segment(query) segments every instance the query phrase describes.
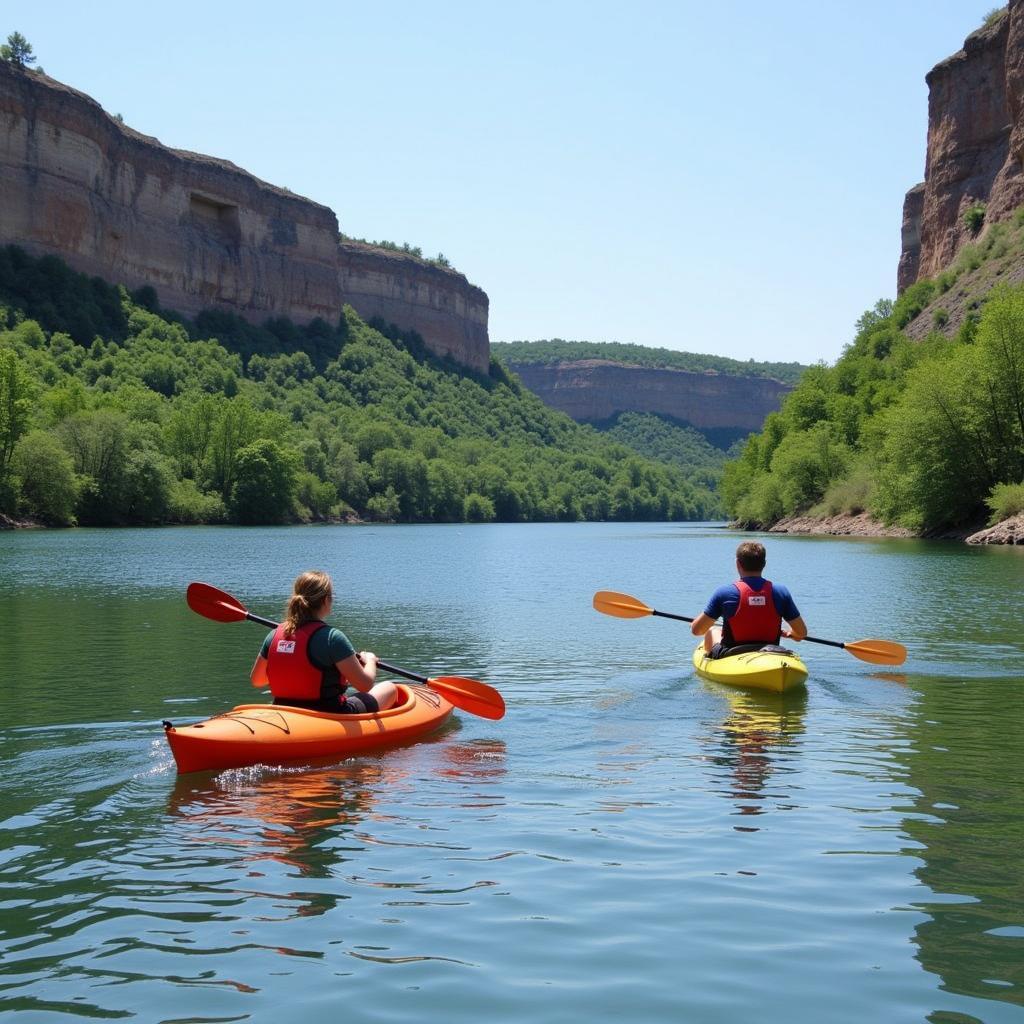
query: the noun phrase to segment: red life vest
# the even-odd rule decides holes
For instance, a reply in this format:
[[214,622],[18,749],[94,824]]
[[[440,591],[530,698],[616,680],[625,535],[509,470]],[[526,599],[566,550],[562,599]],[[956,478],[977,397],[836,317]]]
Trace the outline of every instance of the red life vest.
[[272,694],[276,698],[288,698],[306,701],[318,701],[321,697],[321,690],[324,679],[324,669],[313,664],[308,655],[309,640],[319,629],[326,628],[326,624],[318,619],[301,625],[290,637],[285,635],[285,625],[278,626],[271,638],[267,656],[267,673]]
[[736,613],[724,622],[724,637],[728,646],[744,644],[777,644],[780,638],[782,619],[775,607],[771,582],[765,579],[760,590],[755,590],[740,578],[734,584],[739,592],[739,603]]

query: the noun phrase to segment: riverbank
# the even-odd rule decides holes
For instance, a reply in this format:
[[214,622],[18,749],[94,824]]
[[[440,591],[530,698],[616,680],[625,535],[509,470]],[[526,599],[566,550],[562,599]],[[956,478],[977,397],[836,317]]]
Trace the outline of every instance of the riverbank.
[[16,519],[0,512],[0,530],[26,529],[33,528],[43,528],[43,524],[39,522],[28,519]]
[[[865,513],[819,517],[807,515],[786,517],[771,526],[767,533],[824,536],[916,538],[957,540],[973,545],[1024,545],[1024,514],[1018,514],[992,526],[983,527],[978,523],[958,530],[948,530],[920,535],[906,528],[886,525]],[[45,524],[29,519],[15,519],[0,512],[0,530],[27,529],[46,529]],[[319,519],[312,521],[324,525],[361,525],[367,522],[354,514],[340,517]],[[296,521],[290,525],[309,525],[311,521]]]
[[1024,544],[1024,514],[1018,514],[992,526],[976,523],[959,528],[932,532],[922,535],[898,526],[888,526],[865,512],[824,517],[801,515],[785,517],[769,528],[770,533],[827,536],[915,538],[956,540],[975,545],[1002,544]]
[[967,544],[1001,544],[1024,545],[1024,512],[1011,517],[991,527],[977,532],[966,538]]
[[[318,517],[307,519],[296,519],[281,525],[364,525],[370,521],[361,518],[353,512],[331,517]],[[42,522],[27,518],[14,518],[0,512],[0,530],[33,529],[74,529],[77,527],[51,527]],[[125,527],[113,526],[106,526],[101,528],[109,529],[132,528],[131,524]],[[167,523],[162,525],[172,526],[191,525],[198,524]],[[153,523],[144,528],[154,528]],[[231,525],[229,524],[203,524],[207,525]]]
[[797,515],[785,517],[769,527],[769,533],[867,537],[890,537],[911,538],[915,536],[914,532],[904,528],[887,526],[865,513],[819,517],[808,515]]

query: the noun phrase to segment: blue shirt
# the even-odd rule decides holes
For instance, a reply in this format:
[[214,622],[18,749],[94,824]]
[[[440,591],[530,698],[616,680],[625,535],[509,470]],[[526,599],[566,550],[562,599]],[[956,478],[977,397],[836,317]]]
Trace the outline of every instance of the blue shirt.
[[[729,584],[716,589],[704,610],[704,614],[715,620],[721,617],[723,621],[736,615],[739,605],[739,591],[735,584]],[[772,587],[773,604],[778,612],[788,623],[801,616],[787,587],[773,582]],[[764,582],[763,577],[742,577],[742,580],[756,592],[761,590]]]

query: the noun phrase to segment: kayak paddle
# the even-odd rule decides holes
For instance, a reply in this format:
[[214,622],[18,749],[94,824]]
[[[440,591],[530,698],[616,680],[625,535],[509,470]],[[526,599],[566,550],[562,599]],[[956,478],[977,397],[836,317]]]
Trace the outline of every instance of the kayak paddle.
[[[903,645],[886,640],[868,639],[849,642],[840,642],[805,636],[802,641],[822,644],[842,649],[863,661],[876,664],[899,665],[905,662],[907,655],[906,649]],[[694,618],[655,610],[632,596],[611,591],[597,591],[593,599],[593,608],[605,614],[622,618],[636,618],[652,615],[692,623]]]
[[[453,705],[478,716],[494,720],[502,718],[505,712],[504,700],[498,691],[486,684],[474,679],[456,676],[427,677],[388,664],[378,659],[378,666],[386,671],[428,686],[440,693]],[[231,595],[210,585],[200,582],[191,582],[187,589],[187,603],[192,610],[205,617],[219,622],[252,621],[273,629],[278,623],[250,612]]]

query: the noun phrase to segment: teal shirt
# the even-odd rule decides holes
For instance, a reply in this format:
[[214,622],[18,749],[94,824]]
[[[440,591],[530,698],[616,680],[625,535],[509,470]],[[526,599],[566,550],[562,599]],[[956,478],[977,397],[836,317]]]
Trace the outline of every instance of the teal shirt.
[[[311,662],[323,671],[323,677],[321,685],[321,698],[331,699],[346,688],[336,667],[336,663],[345,659],[355,653],[354,647],[343,632],[333,627],[316,630],[310,639],[307,650]],[[274,634],[273,630],[265,639],[260,650],[260,656],[264,658],[268,657],[270,643]]]

